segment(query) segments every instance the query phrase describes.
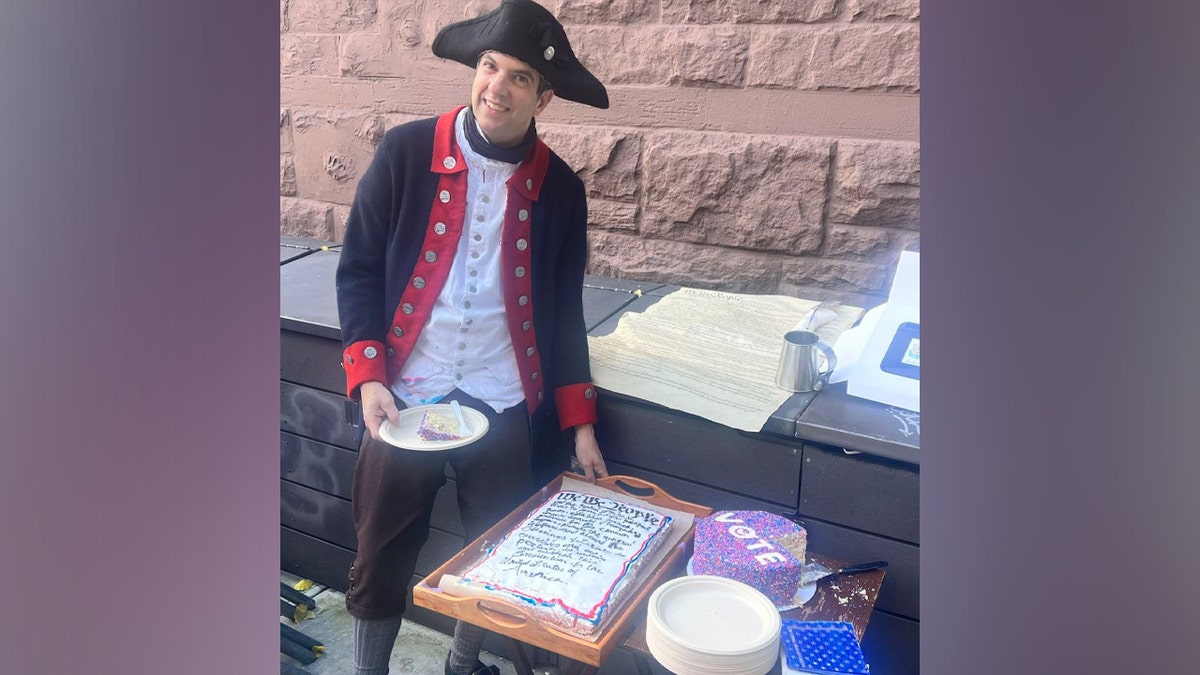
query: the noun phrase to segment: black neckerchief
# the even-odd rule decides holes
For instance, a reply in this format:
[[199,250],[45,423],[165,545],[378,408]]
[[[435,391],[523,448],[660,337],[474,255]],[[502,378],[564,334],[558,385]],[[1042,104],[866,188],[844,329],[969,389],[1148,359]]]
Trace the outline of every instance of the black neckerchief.
[[473,151],[487,158],[512,164],[520,163],[534,143],[537,137],[536,125],[531,117],[529,128],[524,138],[518,145],[511,147],[502,147],[494,145],[485,138],[479,128],[472,110],[468,105],[464,118],[463,127],[464,134]]

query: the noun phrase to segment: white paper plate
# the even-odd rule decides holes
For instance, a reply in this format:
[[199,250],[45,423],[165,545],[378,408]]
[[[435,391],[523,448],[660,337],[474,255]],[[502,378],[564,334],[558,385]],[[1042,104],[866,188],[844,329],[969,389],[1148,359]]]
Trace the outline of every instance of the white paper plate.
[[441,451],[461,447],[474,442],[485,435],[489,427],[488,419],[483,413],[465,406],[460,406],[470,434],[461,439],[438,441],[429,441],[421,439],[417,433],[422,417],[426,411],[433,410],[454,418],[454,411],[450,404],[435,404],[407,408],[399,412],[398,423],[394,425],[387,420],[380,425],[380,436],[391,445],[406,449],[420,451]]
[[690,654],[711,657],[735,657],[777,650],[781,627],[780,614],[765,595],[746,584],[721,577],[701,575],[672,579],[655,590],[648,602],[648,621],[654,623],[656,632],[671,643],[686,650]]
[[685,673],[689,675],[767,675],[779,657],[779,643],[766,645],[762,650],[738,656],[719,657],[694,653],[659,634],[652,627],[648,622],[646,636],[647,647],[658,663],[673,673]]
[[[787,605],[777,605],[776,609],[781,612],[796,609],[809,601],[815,596],[816,588],[816,582],[807,585],[799,586],[791,603]],[[686,567],[686,574],[689,576],[695,576],[693,569],[693,558],[689,558]]]

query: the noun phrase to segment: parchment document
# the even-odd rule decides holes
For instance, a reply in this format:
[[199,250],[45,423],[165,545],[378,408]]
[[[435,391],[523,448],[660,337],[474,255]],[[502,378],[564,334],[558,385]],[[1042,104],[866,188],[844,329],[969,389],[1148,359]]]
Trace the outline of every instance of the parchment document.
[[[737,294],[686,288],[671,293],[641,313],[624,313],[612,335],[588,338],[593,380],[600,387],[696,415],[739,430],[758,432],[773,413],[792,395],[775,385],[775,376],[783,346],[783,336],[821,302],[785,296]],[[822,307],[838,314],[815,330],[829,346],[861,315],[861,308],[826,303]]]

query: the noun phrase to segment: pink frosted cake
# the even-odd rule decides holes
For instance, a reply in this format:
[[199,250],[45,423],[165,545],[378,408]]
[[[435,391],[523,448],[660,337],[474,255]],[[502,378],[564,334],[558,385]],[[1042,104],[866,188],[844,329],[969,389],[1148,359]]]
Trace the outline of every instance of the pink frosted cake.
[[799,584],[806,555],[806,530],[791,520],[764,511],[720,511],[698,521],[696,525],[692,571],[695,575],[711,575],[734,579],[758,589],[780,607],[792,605]]
[[591,635],[635,591],[639,571],[666,539],[673,518],[643,506],[568,490],[557,492],[490,549],[482,560],[463,571],[460,577],[451,581],[444,578],[440,586],[451,594],[493,594],[515,602],[552,625],[580,635]]
[[420,439],[427,441],[439,441],[458,440],[464,437],[459,423],[456,417],[447,415],[434,410],[426,410],[417,429],[417,434]]

